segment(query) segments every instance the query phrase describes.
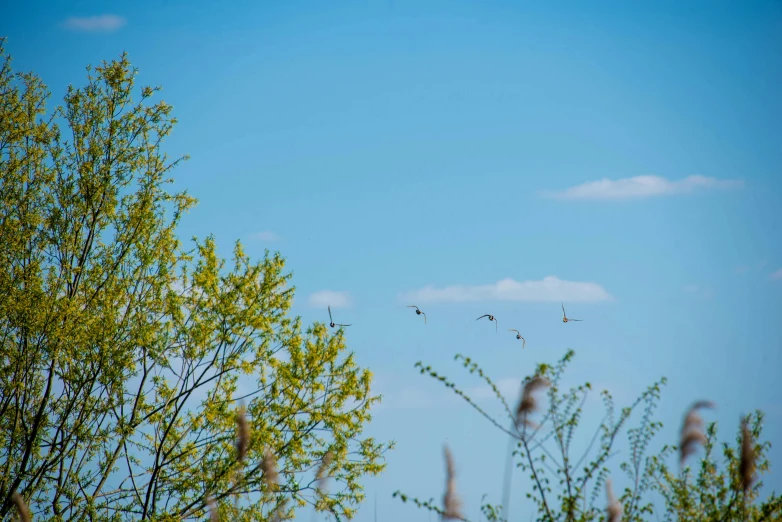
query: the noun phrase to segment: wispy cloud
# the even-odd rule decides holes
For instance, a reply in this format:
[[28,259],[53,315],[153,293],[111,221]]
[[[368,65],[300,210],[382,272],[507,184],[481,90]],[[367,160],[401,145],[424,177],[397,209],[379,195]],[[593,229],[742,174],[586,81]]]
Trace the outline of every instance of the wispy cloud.
[[[494,382],[501,395],[510,403],[517,399],[520,394],[521,388],[521,378],[501,378]],[[496,396],[492,388],[487,385],[482,385],[470,389],[466,391],[468,396],[477,400],[484,399],[495,398]]]
[[771,273],[769,277],[773,280],[782,280],[782,268],[780,268],[772,273]]
[[767,259],[762,259],[753,265],[749,264],[743,264],[736,267],[736,272],[741,275],[745,274],[753,270],[762,270],[768,263]]
[[548,276],[538,281],[519,281],[509,278],[504,279],[495,283],[480,285],[455,285],[438,288],[430,285],[415,291],[406,293],[400,295],[400,300],[420,303],[429,302],[519,301],[531,301],[538,302],[561,301],[581,302],[592,301],[604,301],[614,299],[601,285],[591,282],[578,282],[562,280],[555,276]]
[[[382,391],[382,401],[372,410],[383,409],[399,409],[404,410],[433,409],[443,402],[443,397],[435,397],[436,393],[429,389],[425,389],[419,386],[406,386],[400,387],[396,386]],[[373,385],[377,384],[373,382]]]
[[279,236],[270,230],[259,232],[252,235],[252,238],[258,240],[271,242],[279,240]]
[[542,195],[558,199],[569,200],[587,199],[594,200],[616,200],[690,193],[700,190],[713,189],[729,189],[743,186],[743,180],[724,180],[698,175],[692,175],[679,180],[669,180],[660,176],[647,175],[613,180],[606,178],[588,182],[557,192],[547,192]]
[[683,287],[684,292],[697,297],[705,299],[711,299],[714,295],[714,291],[710,287],[693,284],[688,284]]
[[373,394],[380,394],[382,398],[381,402],[373,408],[373,411],[384,410],[414,410],[442,408],[444,405],[462,408],[463,401],[454,395],[451,390],[441,387],[433,386],[429,383],[406,374],[387,373],[382,369],[373,374],[372,388]]
[[342,308],[346,308],[350,307],[352,303],[352,299],[349,293],[342,291],[323,290],[311,294],[308,298],[309,305],[315,308],[326,308],[330,305],[332,309]]
[[126,19],[116,15],[107,14],[85,17],[70,17],[63,22],[63,26],[69,30],[87,32],[111,32],[119,29],[126,23]]

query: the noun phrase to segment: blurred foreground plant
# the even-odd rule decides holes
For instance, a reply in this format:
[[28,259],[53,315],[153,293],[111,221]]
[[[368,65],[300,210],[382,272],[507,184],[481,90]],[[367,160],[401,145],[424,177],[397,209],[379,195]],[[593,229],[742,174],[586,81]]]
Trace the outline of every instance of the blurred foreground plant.
[[[605,408],[605,414],[582,454],[574,454],[573,447],[586,398],[593,388],[588,382],[564,391],[560,387],[561,380],[567,366],[575,356],[570,350],[555,365],[538,364],[534,372],[523,380],[518,406],[512,410],[492,379],[470,358],[459,354],[455,357],[469,373],[478,375],[493,391],[504,410],[503,418],[495,418],[446,377],[420,362],[415,365],[421,372],[443,383],[510,439],[511,444],[507,463],[508,467],[503,495],[503,505],[483,504],[482,513],[490,521],[507,520],[512,470],[516,468],[529,475],[533,489],[524,496],[534,504],[540,520],[545,522],[598,520],[605,515],[605,507],[596,505],[598,494],[604,487],[609,474],[607,463],[621,431],[637,408],[644,407],[639,426],[628,430],[632,458],[626,467],[634,484],[620,499],[624,507],[624,520],[641,520],[641,514],[651,510],[649,504],[642,503],[642,495],[649,490],[647,467],[649,460],[646,455],[649,442],[662,425],[651,418],[658,402],[661,386],[665,384],[664,378],[650,386],[634,403],[617,411],[609,391],[600,392]],[[545,387],[549,405],[537,422],[529,418],[539,407],[534,395],[535,391],[541,392]],[[405,501],[411,499],[421,507],[433,509],[432,502],[426,503],[397,491],[393,494]]]
[[763,474],[771,468],[766,455],[771,445],[768,441],[760,442],[764,414],[758,410],[742,420],[734,446],[726,442],[721,444],[723,466],[719,466],[715,454],[717,444],[717,422],[708,424],[704,434],[704,455],[699,460],[694,472],[688,465],[676,472],[665,462],[680,449],[675,446],[665,446],[660,454],[654,457],[650,469],[650,476],[654,482],[654,489],[663,496],[665,508],[663,520],[683,522],[710,521],[739,521],[754,522],[782,520],[782,497],[772,492],[767,499],[761,500],[760,493],[763,483],[755,480],[754,473]]
[[[419,371],[441,382],[510,439],[502,505],[482,503],[481,514],[490,522],[507,522],[513,468],[528,474],[532,487],[524,496],[534,504],[537,522],[625,521],[634,522],[658,520],[651,497],[654,492],[662,496],[666,521],[693,522],[757,522],[782,520],[782,498],[774,493],[762,501],[758,498],[762,484],[755,475],[769,471],[766,455],[770,442],[759,443],[763,416],[760,410],[742,420],[736,446],[722,445],[727,470],[720,472],[712,456],[717,424],[712,422],[705,431],[698,409],[716,407],[709,401],[697,401],[686,412],[679,446],[664,446],[659,454],[649,454],[650,441],[663,425],[653,419],[665,378],[649,386],[633,403],[617,412],[611,394],[605,390],[601,392],[605,413],[596,432],[589,437],[586,451],[573,456],[573,443],[580,436],[577,432],[586,400],[593,387],[588,382],[563,392],[560,383],[566,367],[575,356],[572,350],[554,365],[538,364],[533,373],[524,379],[517,407],[511,408],[492,379],[470,358],[457,354],[455,358],[472,374],[476,374],[490,386],[504,411],[503,418],[496,419],[445,376],[420,362],[415,364]],[[627,429],[630,456],[618,466],[626,475],[628,484],[619,498],[614,496],[607,462],[615,454],[613,448],[621,431],[638,408],[642,413],[637,425]],[[431,500],[423,501],[396,490],[393,496],[441,515],[446,513]],[[698,444],[705,446],[705,456],[699,460],[699,471],[694,479],[684,461],[696,454]],[[540,407],[535,394],[547,388],[548,405],[537,422],[530,418]],[[672,472],[667,463],[679,456],[679,474]],[[597,499],[602,489],[606,492],[606,504],[598,506]]]

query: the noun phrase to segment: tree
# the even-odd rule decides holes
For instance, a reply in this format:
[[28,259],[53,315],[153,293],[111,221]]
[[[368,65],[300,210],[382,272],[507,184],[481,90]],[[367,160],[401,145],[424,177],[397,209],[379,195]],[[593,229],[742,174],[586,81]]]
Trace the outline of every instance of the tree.
[[[231,267],[217,255],[214,238],[193,239],[193,248],[185,250],[175,234],[182,215],[196,203],[190,195],[166,190],[172,169],[186,158],[169,161],[161,146],[176,122],[170,105],[154,99],[160,88],[135,87],[136,73],[125,56],[89,71],[83,88],[69,87],[63,105],[46,114],[49,92],[35,73],[15,74],[0,41],[0,342],[0,519],[8,519],[14,492],[19,492],[35,515],[50,519],[155,520],[203,518],[209,495],[223,516],[265,521],[273,511],[286,518],[307,502],[338,517],[350,518],[363,496],[359,478],[383,470],[383,452],[391,446],[361,435],[378,397],[371,394],[371,372],[357,366],[340,330],[331,336],[323,323],[302,330],[301,320],[288,315],[294,291],[280,255],[267,253],[254,263],[236,242]],[[234,430],[238,401],[245,401],[249,438],[242,460],[237,458]],[[329,493],[316,487],[315,469],[328,453]],[[270,480],[269,455],[275,458],[279,482]]]

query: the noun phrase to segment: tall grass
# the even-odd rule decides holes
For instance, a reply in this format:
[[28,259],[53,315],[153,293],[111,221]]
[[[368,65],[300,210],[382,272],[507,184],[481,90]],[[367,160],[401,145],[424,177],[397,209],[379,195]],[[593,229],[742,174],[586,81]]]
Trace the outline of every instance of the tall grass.
[[[455,360],[471,374],[475,374],[492,388],[505,413],[498,418],[491,415],[450,378],[420,361],[415,366],[420,373],[435,379],[465,401],[467,405],[509,438],[500,505],[483,502],[487,495],[481,497],[480,516],[490,522],[509,522],[512,474],[518,469],[529,477],[532,491],[525,494],[540,522],[561,522],[618,521],[637,522],[657,520],[659,516],[648,497],[654,492],[664,494],[668,520],[690,520],[688,513],[695,513],[693,520],[708,520],[698,518],[698,509],[690,510],[681,499],[698,491],[706,483],[687,483],[691,471],[684,464],[702,446],[708,450],[701,462],[713,476],[717,468],[709,463],[709,453],[715,434],[716,424],[712,423],[707,434],[699,410],[716,407],[711,401],[698,401],[686,409],[678,446],[665,446],[659,454],[649,454],[650,442],[663,425],[653,419],[666,378],[652,384],[632,403],[617,410],[612,395],[606,389],[600,392],[605,411],[598,429],[592,434],[583,434],[579,428],[586,399],[593,391],[590,382],[565,390],[561,388],[562,376],[575,354],[569,350],[556,364],[538,364],[532,373],[524,378],[515,408],[511,408],[495,383],[474,360],[457,353]],[[741,502],[745,520],[770,520],[773,513],[782,514],[782,499],[774,495],[754,508],[747,507],[758,495],[756,477],[759,452],[769,447],[758,442],[761,416],[758,412],[752,429],[746,419],[742,420],[740,454],[734,461],[726,444],[727,484],[714,498],[726,497],[729,491],[743,491],[746,497]],[[462,511],[455,488],[453,455],[445,448],[447,479],[442,505],[438,505],[432,500],[425,501],[398,490],[392,496],[439,515],[443,520],[469,520]],[[614,447],[621,433],[626,433],[629,444],[629,459],[618,466],[627,476],[629,485],[617,497],[614,493],[609,460],[616,455]],[[740,501],[714,502],[715,521],[732,519]],[[664,461],[673,448],[679,452],[679,476],[671,475]],[[586,442],[586,450],[578,454],[574,453],[574,440]],[[636,426],[629,427],[628,422],[637,410],[641,414]],[[548,401],[546,409],[541,408],[540,396],[544,390]],[[600,490],[605,490],[605,505],[597,499]]]

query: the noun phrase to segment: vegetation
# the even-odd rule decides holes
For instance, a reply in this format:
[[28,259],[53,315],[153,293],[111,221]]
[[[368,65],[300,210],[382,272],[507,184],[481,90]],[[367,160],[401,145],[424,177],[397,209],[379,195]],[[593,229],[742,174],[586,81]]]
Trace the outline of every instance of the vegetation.
[[[160,89],[135,86],[136,72],[125,57],[90,70],[85,87],[68,89],[63,105],[47,113],[49,93],[37,75],[14,73],[0,40],[0,398],[0,518],[68,520],[290,519],[305,504],[349,520],[364,497],[359,479],[382,471],[387,444],[362,435],[374,403],[370,372],[357,366],[339,330],[333,335],[319,322],[304,330],[299,319],[288,316],[294,290],[281,255],[268,253],[254,263],[237,241],[230,265],[218,255],[214,238],[193,239],[192,249],[184,249],[175,233],[182,216],[196,203],[188,194],[167,191],[172,170],[186,158],[168,160],[161,146],[175,125],[171,106],[155,99]],[[509,521],[514,469],[528,475],[532,485],[523,498],[542,522],[631,521],[772,521],[782,516],[782,498],[774,493],[763,501],[757,476],[768,471],[768,442],[761,442],[763,415],[758,410],[742,421],[735,445],[721,444],[722,467],[716,457],[717,423],[705,425],[696,410],[709,404],[697,403],[687,412],[680,442],[650,455],[650,443],[663,425],[653,419],[665,378],[653,383],[631,404],[618,410],[609,391],[599,392],[606,410],[597,430],[584,436],[579,429],[591,383],[563,390],[561,377],[575,356],[571,350],[555,365],[540,364],[523,380],[519,401],[513,408],[474,360],[457,354],[456,361],[491,386],[505,414],[496,419],[440,372],[419,362],[416,368],[450,388],[510,440],[501,504],[484,503],[481,514],[489,521]],[[447,479],[442,505],[395,492],[394,496],[447,518],[465,520],[458,494],[453,454],[445,447]],[[619,437],[627,436],[631,457],[613,469],[609,467]],[[630,484],[615,497],[610,476],[621,470]],[[575,441],[587,441],[586,451],[575,453]],[[539,394],[545,392],[547,408],[540,413]],[[669,463],[678,451],[680,466],[674,470]]]
[[[136,72],[125,57],[89,70],[85,87],[68,89],[63,105],[47,113],[48,90],[34,73],[15,73],[0,41],[0,359],[0,519],[8,520],[16,506],[29,505],[31,516],[54,520],[147,520],[204,519],[209,497],[222,519],[267,520],[272,514],[290,519],[297,508],[311,503],[337,517],[350,518],[364,495],[358,479],[383,470],[383,452],[390,446],[361,435],[378,397],[370,394],[371,373],[357,366],[339,330],[333,336],[319,322],[303,331],[300,320],[288,315],[294,291],[280,255],[267,253],[258,263],[251,260],[237,241],[230,264],[218,256],[214,238],[194,239],[192,248],[185,250],[175,234],[182,215],[196,203],[186,192],[169,192],[170,172],[186,158],[168,160],[161,146],[176,124],[170,104],[156,100],[159,88],[135,87]],[[234,447],[237,401],[247,402],[240,426],[240,447]],[[331,478],[330,494],[316,486],[327,476]]]
[[667,458],[678,448],[666,445],[660,454],[654,457],[649,471],[656,489],[663,496],[665,509],[661,520],[670,521],[691,522],[704,520],[713,521],[739,521],[756,522],[778,520],[782,515],[782,496],[773,494],[764,500],[760,499],[761,482],[752,483],[751,474],[756,470],[744,469],[748,464],[762,474],[770,469],[766,454],[771,445],[768,441],[760,443],[764,415],[758,410],[746,418],[738,431],[735,447],[726,442],[722,444],[723,467],[719,467],[714,455],[717,444],[717,423],[710,423],[705,432],[705,452],[694,474],[689,467],[678,473],[674,472],[666,463]]
[[[687,415],[679,446],[664,446],[659,454],[649,455],[649,445],[662,424],[653,419],[665,378],[651,385],[632,403],[617,412],[611,394],[605,390],[600,392],[606,411],[597,431],[584,439],[590,441],[585,452],[574,456],[572,449],[587,397],[593,388],[589,382],[565,391],[560,389],[561,378],[575,354],[570,351],[554,365],[540,364],[524,380],[518,404],[512,409],[490,377],[470,358],[457,354],[454,358],[472,374],[476,374],[491,387],[504,412],[504,418],[498,419],[489,414],[453,382],[430,366],[417,362],[419,371],[441,382],[510,439],[502,505],[486,503],[481,506],[482,515],[490,522],[511,521],[509,510],[511,471],[515,468],[528,475],[533,487],[524,494],[524,500],[535,508],[537,522],[627,521],[636,522],[659,520],[652,498],[662,498],[665,510],[662,515],[666,521],[770,521],[782,516],[782,497],[774,494],[762,501],[758,498],[762,482],[755,480],[755,472],[768,472],[769,464],[765,457],[770,442],[760,443],[763,414],[757,411],[742,424],[736,448],[724,443],[725,469],[719,470],[712,454],[716,439],[716,423],[709,424],[705,433],[701,432],[704,423],[695,410],[711,403],[697,402]],[[448,508],[458,504],[452,458],[448,452],[446,492],[442,509],[434,499],[422,500],[397,490],[392,496],[438,514],[445,519],[468,520],[461,512]],[[608,465],[618,438],[637,409],[641,411],[638,423],[625,431],[629,444],[631,458],[617,466],[627,477],[630,485],[616,498],[611,483],[611,469]],[[666,462],[679,450],[681,462],[693,452],[692,441],[701,442],[706,448],[694,480],[689,466],[674,473]],[[534,393],[545,388],[549,405],[537,423],[532,415],[540,408]]]

